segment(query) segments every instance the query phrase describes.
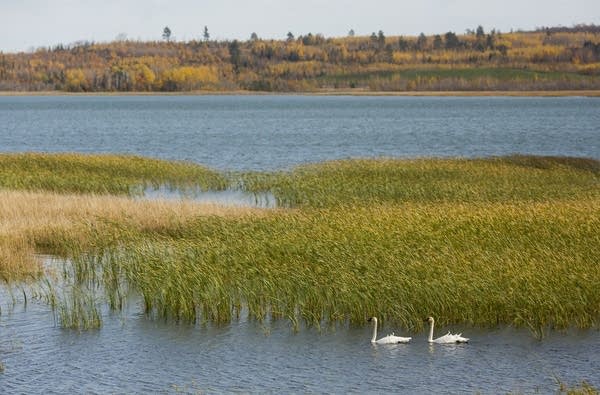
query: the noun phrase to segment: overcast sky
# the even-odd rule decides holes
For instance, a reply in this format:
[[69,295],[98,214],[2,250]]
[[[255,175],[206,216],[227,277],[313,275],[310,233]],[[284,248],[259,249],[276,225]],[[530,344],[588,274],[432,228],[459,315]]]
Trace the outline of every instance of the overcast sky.
[[169,26],[176,40],[188,40],[200,38],[206,24],[212,39],[247,39],[253,31],[261,38],[283,39],[289,30],[294,34],[321,33],[328,37],[346,35],[351,28],[360,36],[383,30],[386,35],[416,35],[422,32],[429,34],[451,31],[462,33],[468,28],[474,29],[480,23],[487,31],[494,27],[506,33],[512,29],[530,29],[540,26],[570,26],[577,23],[600,23],[600,0],[513,0],[497,1],[475,0],[328,0],[324,1],[308,0],[46,0],[0,0],[0,51],[8,52],[23,51],[42,46],[73,43],[80,40],[99,41],[113,41],[120,33],[131,39],[159,40],[164,27]]

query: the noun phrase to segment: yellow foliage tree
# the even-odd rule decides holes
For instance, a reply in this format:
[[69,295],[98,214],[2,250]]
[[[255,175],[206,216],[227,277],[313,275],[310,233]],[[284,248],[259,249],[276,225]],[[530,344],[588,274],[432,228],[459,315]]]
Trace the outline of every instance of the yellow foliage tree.
[[68,69],[65,74],[65,84],[68,90],[75,92],[85,91],[89,89],[89,83],[83,70],[81,69]]
[[132,70],[134,77],[133,81],[134,85],[134,89],[137,91],[144,91],[151,90],[156,78],[155,74],[147,65],[143,64],[136,64]]
[[209,88],[218,83],[219,80],[217,72],[214,67],[202,66],[195,67],[191,66],[185,66],[168,70],[162,74],[162,88],[166,90],[183,90],[188,91],[192,90]]
[[399,64],[403,64],[412,62],[413,56],[411,53],[397,51],[394,51],[392,55],[392,59],[394,63]]

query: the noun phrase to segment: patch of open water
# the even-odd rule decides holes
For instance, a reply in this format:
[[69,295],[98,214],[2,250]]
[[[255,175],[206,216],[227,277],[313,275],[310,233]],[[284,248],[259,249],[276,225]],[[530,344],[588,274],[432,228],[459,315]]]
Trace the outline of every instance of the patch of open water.
[[600,99],[575,97],[558,98],[506,97],[346,97],[265,95],[260,96],[0,96],[0,151],[15,152],[31,151],[101,153],[127,153],[174,160],[188,160],[220,170],[280,170],[304,163],[352,157],[476,157],[513,154],[561,155],[600,158]]
[[[360,327],[343,325],[318,331],[313,328],[303,328],[296,334],[288,321],[257,322],[244,317],[227,325],[219,326],[208,324],[187,325],[147,318],[140,298],[130,297],[123,311],[118,313],[102,308],[103,324],[100,329],[81,331],[61,329],[49,305],[38,299],[24,301],[21,289],[15,287],[11,295],[5,286],[0,288],[0,360],[6,369],[0,375],[0,392],[57,394],[72,393],[221,393],[225,392],[362,393],[507,393],[549,393],[558,390],[558,379],[572,386],[583,380],[600,387],[600,334],[599,330],[551,332],[541,341],[536,340],[529,331],[503,327],[491,330],[471,328],[437,328],[436,334],[450,330],[462,332],[472,340],[467,345],[428,345],[426,332],[412,334],[412,343],[397,345],[371,345],[371,325]],[[395,331],[402,333],[397,328],[383,327],[379,334]]]
[[220,205],[233,206],[267,208],[277,208],[277,200],[273,194],[269,192],[251,193],[236,189],[229,189],[217,191],[215,190],[204,191],[200,189],[178,189],[163,186],[159,188],[146,188],[141,198],[144,199],[187,200],[191,200],[202,203],[211,203]]

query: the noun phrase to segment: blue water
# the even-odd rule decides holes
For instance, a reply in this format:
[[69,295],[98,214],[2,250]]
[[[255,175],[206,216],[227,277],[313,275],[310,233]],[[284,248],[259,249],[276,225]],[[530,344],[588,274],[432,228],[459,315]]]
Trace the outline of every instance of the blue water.
[[[279,393],[554,393],[559,379],[570,385],[586,380],[600,389],[600,331],[551,332],[540,342],[527,331],[504,328],[483,330],[467,327],[452,328],[471,338],[471,344],[458,346],[428,346],[425,333],[412,333],[412,344],[374,347],[370,343],[370,327],[342,327],[322,332],[310,329],[294,333],[287,322],[260,323],[243,319],[223,327],[183,325],[147,319],[135,298],[123,315],[104,312],[102,329],[82,332],[59,329],[48,306],[41,301],[15,301],[0,288],[0,361],[6,370],[0,373],[0,393],[221,393],[226,392]],[[44,151],[49,152],[126,153],[201,163],[220,170],[261,170],[284,169],[303,163],[350,157],[415,157],[444,156],[477,157],[517,153],[600,158],[600,98],[452,98],[264,96],[95,96],[0,97],[0,152]],[[410,335],[400,328],[384,327],[382,331]]]
[[353,157],[421,157],[426,156],[477,157],[518,153],[600,158],[600,98],[431,97],[322,97],[300,96],[53,96],[49,97],[0,97],[0,151],[27,151],[117,153],[137,154],[167,159],[188,160],[222,170],[267,170],[287,168],[302,163]]
[[[342,327],[321,331],[306,328],[295,334],[287,321],[261,323],[244,319],[222,327],[207,325],[192,326],[151,320],[144,316],[139,301],[132,300],[125,315],[105,313],[102,329],[79,332],[60,329],[54,322],[53,314],[44,303],[30,300],[25,308],[21,299],[14,304],[7,304],[5,292],[0,294],[4,298],[0,320],[0,359],[6,368],[0,375],[0,393],[52,394],[105,393],[344,393],[555,393],[559,387],[558,380],[573,386],[583,380],[600,387],[600,333],[596,330],[561,333],[552,332],[542,341],[536,340],[528,331],[505,328],[482,330],[466,327],[440,328],[435,332],[444,333],[448,329],[460,331],[472,340],[467,345],[428,345],[425,332],[410,334],[414,337],[410,344],[377,346],[370,345],[371,327]],[[379,333],[407,334],[402,329],[385,327]]]

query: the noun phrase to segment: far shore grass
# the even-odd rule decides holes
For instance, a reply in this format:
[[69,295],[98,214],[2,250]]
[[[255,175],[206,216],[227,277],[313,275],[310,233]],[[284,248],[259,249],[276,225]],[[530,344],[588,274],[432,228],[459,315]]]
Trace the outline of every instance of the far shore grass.
[[[148,182],[147,166],[164,175],[160,180],[204,183],[220,175],[198,165],[202,171],[144,158],[110,156],[105,167],[97,165],[81,171],[83,164],[101,162],[102,156],[43,154],[6,154],[0,158],[0,174],[6,179],[0,192],[0,275],[8,281],[41,276],[32,254],[42,252],[70,258],[76,295],[94,295],[100,288],[110,306],[118,310],[130,290],[142,295],[147,315],[185,322],[229,322],[244,313],[256,320],[287,318],[295,329],[302,323],[317,327],[343,322],[361,325],[373,314],[410,332],[422,329],[422,318],[433,314],[441,324],[457,323],[486,327],[501,325],[524,326],[541,338],[545,329],[599,328],[600,320],[600,161],[581,158],[521,156],[474,159],[370,159],[335,161],[302,166],[287,172],[237,174],[249,191],[271,191],[285,209],[230,208],[201,205],[192,201],[142,201],[100,190],[101,197],[91,188],[73,189],[70,181],[63,192],[60,176],[41,183],[39,175],[57,168],[71,176],[112,180],[126,161],[139,162],[141,167],[131,167],[129,182]],[[16,186],[13,180],[27,175],[32,184]],[[72,327],[83,325],[76,314],[67,314]],[[157,170],[164,167],[176,169],[171,175]],[[179,170],[192,177],[177,177]]]
[[319,89],[302,92],[282,92],[235,90],[230,91],[202,90],[174,92],[147,91],[131,92],[80,92],[76,93],[63,91],[0,91],[0,96],[119,96],[208,96],[212,95],[221,96],[233,96],[237,95],[252,96],[360,96],[436,97],[492,97],[496,96],[503,97],[600,97],[600,90],[511,90],[507,91],[501,90],[476,90],[454,91],[373,91],[366,89],[358,88],[354,89]]

